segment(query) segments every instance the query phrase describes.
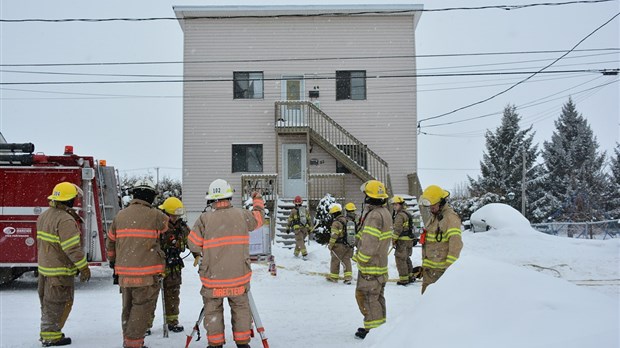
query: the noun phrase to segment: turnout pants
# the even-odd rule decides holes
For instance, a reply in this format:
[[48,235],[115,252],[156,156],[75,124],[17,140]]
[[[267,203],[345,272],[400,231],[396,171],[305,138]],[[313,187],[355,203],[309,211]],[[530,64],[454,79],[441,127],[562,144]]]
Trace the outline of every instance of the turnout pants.
[[413,267],[411,259],[412,252],[413,246],[413,240],[399,240],[396,242],[395,253],[395,261],[396,265],[399,275],[399,281],[404,282],[408,282],[413,275]]
[[170,325],[176,325],[179,323],[178,319],[179,315],[180,295],[180,287],[182,283],[182,279],[180,271],[177,273],[171,273],[167,275],[164,279],[163,293],[165,300],[166,323]]
[[386,322],[386,305],[384,296],[384,292],[387,276],[376,276],[362,275],[362,273],[358,272],[357,282],[355,295],[360,311],[364,317],[364,328],[368,330],[378,327]]
[[308,233],[308,229],[305,227],[300,227],[300,228],[294,231],[296,244],[294,251],[294,256],[298,256],[301,251],[302,256],[306,256],[307,252],[305,244],[305,238],[307,237]]
[[335,243],[332,250],[331,254],[330,273],[329,277],[332,279],[337,280],[339,279],[340,265],[343,264],[344,280],[352,280],[352,266],[351,259],[353,255],[353,248],[350,247],[342,243]]
[[54,276],[50,277],[39,274],[38,279],[38,292],[41,308],[41,318],[40,335],[41,341],[56,341],[62,338],[62,329],[71,311],[74,299],[74,276]]
[[219,297],[213,296],[214,290],[221,290],[206,288],[203,286],[201,292],[205,309],[204,326],[207,331],[208,346],[220,346],[225,344],[225,330],[223,308],[223,302],[224,298],[228,298],[228,303],[231,310],[231,318],[233,337],[236,344],[240,345],[249,343],[251,339],[251,326],[252,318],[247,291],[248,287],[246,286],[244,293],[240,295],[236,296]]
[[428,286],[429,285],[434,283],[444,274],[445,270],[446,269],[433,269],[425,267],[424,269],[423,267],[423,280],[422,284],[421,293],[423,294]]
[[122,287],[122,318],[123,344],[125,348],[142,347],[144,343],[144,338],[146,331],[151,325],[155,310],[160,288],[160,282],[154,282],[154,284],[138,287]]

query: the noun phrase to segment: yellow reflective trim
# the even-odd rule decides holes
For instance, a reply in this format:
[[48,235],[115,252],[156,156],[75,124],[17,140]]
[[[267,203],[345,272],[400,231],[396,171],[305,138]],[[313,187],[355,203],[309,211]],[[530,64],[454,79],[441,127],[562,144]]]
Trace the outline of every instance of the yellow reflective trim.
[[447,267],[446,262],[440,261],[442,262],[435,262],[428,259],[424,259],[423,262],[422,266],[436,269],[444,269]]
[[373,275],[380,275],[387,274],[388,272],[388,267],[365,267],[358,264],[358,270],[364,274]]
[[368,256],[364,254],[359,251],[356,254],[357,258],[358,258],[363,262],[368,262],[370,260],[371,256]]
[[72,247],[72,246],[79,245],[80,241],[80,236],[78,235],[76,235],[68,239],[61,243],[61,248],[64,250],[66,250]]
[[371,321],[364,321],[364,325],[365,329],[369,329],[376,328],[385,323],[386,322],[386,318],[384,318],[380,319]]
[[62,334],[59,330],[58,332],[40,332],[40,337],[44,340],[50,341],[57,340],[61,338],[62,338]]
[[380,238],[382,232],[378,229],[373,227],[367,226],[365,226],[361,232],[362,234],[364,233],[369,234],[378,238]]
[[87,262],[86,257],[82,258],[82,259],[75,263],[75,265],[78,269],[82,269],[86,267],[87,266]]
[[56,235],[52,234],[42,231],[37,231],[37,239],[38,239],[52,243],[56,243],[60,244],[60,237]]
[[63,267],[48,267],[38,266],[38,270],[40,274],[47,276],[60,276],[64,275],[71,276],[75,275],[77,272],[77,268],[75,267],[71,268]]

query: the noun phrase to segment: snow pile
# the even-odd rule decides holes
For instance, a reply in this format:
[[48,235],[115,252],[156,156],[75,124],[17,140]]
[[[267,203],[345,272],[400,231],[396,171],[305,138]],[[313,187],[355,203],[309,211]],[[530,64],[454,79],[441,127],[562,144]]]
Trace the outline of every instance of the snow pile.
[[[530,228],[530,222],[514,208],[508,205],[500,203],[491,203],[486,205],[485,205],[474,212],[471,216],[470,220],[473,226],[489,226],[490,229],[515,228],[517,227]],[[475,232],[479,232],[478,228]]]
[[618,302],[608,296],[569,284],[561,280],[521,268],[479,257],[469,255],[463,257],[446,272],[439,282],[430,286],[417,305],[409,304],[400,315],[393,317],[384,325],[367,337],[367,347],[495,347],[511,348],[536,347],[547,348],[618,347]]

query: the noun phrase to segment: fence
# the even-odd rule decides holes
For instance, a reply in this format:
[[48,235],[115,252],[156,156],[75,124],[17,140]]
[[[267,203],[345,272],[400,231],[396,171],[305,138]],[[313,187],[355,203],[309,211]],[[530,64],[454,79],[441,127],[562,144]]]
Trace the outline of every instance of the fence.
[[533,228],[541,232],[553,235],[574,238],[597,239],[615,238],[620,237],[620,220],[605,220],[607,221],[589,222],[562,222],[544,223],[532,224]]

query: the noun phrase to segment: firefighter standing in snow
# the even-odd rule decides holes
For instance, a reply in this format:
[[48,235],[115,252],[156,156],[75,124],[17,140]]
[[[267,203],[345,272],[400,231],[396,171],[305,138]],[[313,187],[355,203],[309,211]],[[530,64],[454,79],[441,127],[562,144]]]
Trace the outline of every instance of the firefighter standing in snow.
[[[181,253],[187,249],[188,242],[189,228],[186,223],[182,218],[185,211],[182,201],[175,197],[169,197],[158,208],[162,210],[169,217],[168,230],[161,235],[161,245],[166,257],[165,277],[163,280],[163,292],[166,316],[165,320],[169,330],[175,332],[181,332],[185,329],[179,324],[179,319],[180,289],[182,282],[182,270],[184,264]],[[200,254],[195,253],[194,255],[195,259]]]
[[393,196],[392,201],[394,216],[394,231],[392,243],[395,250],[395,261],[399,276],[398,285],[406,285],[415,281],[415,277],[413,271],[413,267],[411,259],[412,252],[415,237],[414,232],[414,228],[410,214],[406,210],[406,205],[402,196]]
[[419,201],[422,205],[430,207],[431,217],[426,227],[426,232],[425,241],[422,247],[423,275],[422,293],[424,293],[429,284],[434,283],[443,275],[447,268],[455,262],[460,255],[463,245],[461,235],[461,221],[459,217],[446,201],[450,193],[435,185],[431,185],[425,189]]
[[48,198],[50,208],[40,215],[37,222],[38,275],[38,291],[41,307],[41,316],[40,339],[44,347],[51,346],[61,346],[71,344],[71,338],[67,337],[62,333],[62,329],[71,311],[74,299],[74,277],[79,271],[80,281],[84,282],[90,280],[90,272],[81,243],[81,235],[78,224],[81,220],[77,214],[72,208],[75,200],[81,190],[74,184],[67,182],[63,182],[56,185]]
[[301,196],[296,196],[293,201],[295,207],[291,211],[287,223],[287,233],[293,231],[295,235],[296,245],[294,251],[294,256],[299,256],[300,252],[303,258],[307,257],[307,252],[305,244],[305,239],[308,235],[310,230],[310,215],[307,208],[302,206],[303,202]]
[[359,218],[356,213],[356,207],[354,203],[350,202],[346,204],[345,205],[346,217],[348,221],[353,221],[357,227],[359,220],[358,222]]
[[385,285],[388,279],[388,250],[391,243],[393,228],[391,215],[385,205],[388,196],[384,184],[376,180],[371,180],[364,183],[360,189],[365,195],[366,211],[361,220],[358,234],[357,249],[352,259],[357,263],[358,273],[357,283],[355,296],[360,310],[364,317],[364,327],[358,329],[354,336],[363,339],[371,329],[375,328],[386,322],[386,307],[384,295]]
[[202,253],[199,273],[202,284],[201,294],[203,298],[205,312],[204,325],[207,331],[208,347],[219,348],[225,344],[225,335],[223,309],[223,299],[228,297],[228,303],[231,309],[233,338],[239,348],[248,348],[251,337],[251,324],[252,320],[248,294],[252,272],[249,257],[249,233],[263,224],[264,201],[259,193],[253,193],[253,211],[232,207],[231,202],[233,191],[231,187],[225,180],[217,179],[210,184],[206,200],[213,200],[212,206],[213,210],[203,213],[197,220],[189,236],[189,248],[193,253]]
[[332,217],[331,236],[328,244],[328,248],[331,253],[330,273],[326,280],[337,283],[339,276],[340,265],[342,262],[344,275],[344,284],[351,284],[352,274],[352,268],[351,259],[353,255],[353,245],[350,245],[347,239],[346,230],[348,219],[342,215],[342,208],[340,204],[334,202],[329,209],[329,213]]
[[137,182],[131,191],[133,198],[125,209],[121,210],[114,219],[109,231],[106,245],[108,258],[110,265],[118,276],[122,294],[122,314],[123,348],[143,347],[145,334],[152,321],[160,288],[160,281],[165,269],[165,254],[161,248],[160,235],[168,229],[168,217],[163,213],[151,205],[158,193],[150,180],[142,180]]

